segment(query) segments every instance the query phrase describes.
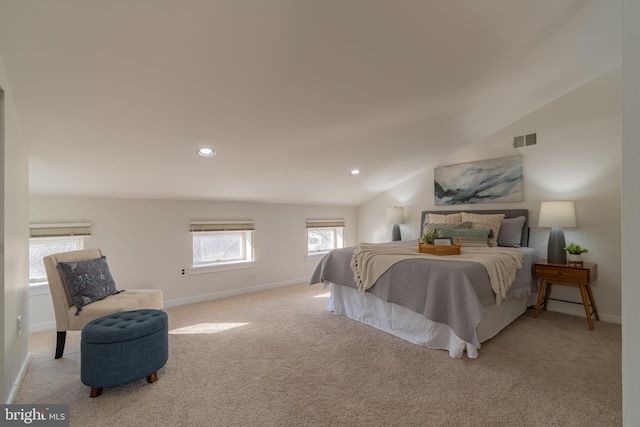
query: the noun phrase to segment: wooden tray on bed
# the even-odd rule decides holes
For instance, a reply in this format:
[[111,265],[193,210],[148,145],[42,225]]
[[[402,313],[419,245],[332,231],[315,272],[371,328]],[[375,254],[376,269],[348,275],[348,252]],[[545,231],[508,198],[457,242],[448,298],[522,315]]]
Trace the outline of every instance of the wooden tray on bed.
[[435,255],[460,255],[461,245],[459,237],[457,243],[452,245],[437,245],[425,244],[419,241],[419,253],[425,253]]

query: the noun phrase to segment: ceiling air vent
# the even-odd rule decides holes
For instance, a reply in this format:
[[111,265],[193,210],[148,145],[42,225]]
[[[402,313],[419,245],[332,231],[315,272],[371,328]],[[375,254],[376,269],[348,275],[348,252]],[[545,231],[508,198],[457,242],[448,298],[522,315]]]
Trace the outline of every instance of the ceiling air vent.
[[529,133],[531,134],[522,135],[514,137],[513,142],[513,147],[516,148],[520,148],[537,144],[537,134],[535,133]]

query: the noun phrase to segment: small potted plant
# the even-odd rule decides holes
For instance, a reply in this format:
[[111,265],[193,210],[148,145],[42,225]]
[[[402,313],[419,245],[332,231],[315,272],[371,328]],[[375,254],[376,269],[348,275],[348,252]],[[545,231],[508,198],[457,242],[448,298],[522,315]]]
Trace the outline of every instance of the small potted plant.
[[587,253],[590,251],[586,248],[584,248],[572,242],[564,248],[569,254],[568,259],[569,263],[582,263],[582,253]]
[[433,244],[433,240],[435,237],[439,237],[439,232],[438,234],[437,230],[433,230],[426,233],[423,233],[422,242],[425,244]]

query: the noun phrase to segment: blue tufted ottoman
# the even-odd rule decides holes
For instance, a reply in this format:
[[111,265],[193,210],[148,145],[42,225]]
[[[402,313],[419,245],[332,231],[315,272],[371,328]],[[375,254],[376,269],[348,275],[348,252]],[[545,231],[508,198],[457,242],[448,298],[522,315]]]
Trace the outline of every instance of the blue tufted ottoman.
[[168,358],[168,315],[161,310],[141,309],[116,313],[93,320],[82,329],[81,336],[81,379],[84,384],[91,387],[91,397],[97,397],[102,393],[103,388],[121,385],[144,378],[150,383],[157,381],[157,370],[164,366]]

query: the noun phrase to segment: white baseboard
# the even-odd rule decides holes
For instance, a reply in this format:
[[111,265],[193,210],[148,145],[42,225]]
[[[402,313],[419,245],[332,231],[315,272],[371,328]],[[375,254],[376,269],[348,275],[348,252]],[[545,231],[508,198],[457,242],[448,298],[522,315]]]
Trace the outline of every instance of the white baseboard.
[[30,361],[30,353],[28,352],[24,360],[17,377],[14,382],[6,402],[6,404],[11,404],[13,403],[23,381]]
[[56,327],[56,322],[54,321],[50,321],[52,322],[48,322],[32,325],[29,326],[29,333],[39,332],[47,330],[55,329]]
[[[191,297],[167,301],[163,302],[164,307],[171,307],[233,296],[263,290],[303,283],[307,283],[309,279],[305,278],[293,279],[281,282],[277,282],[231,290],[218,292]],[[550,300],[548,310],[587,318],[583,306],[579,304],[574,304]],[[29,326],[29,333],[55,329],[57,324],[53,321]],[[620,316],[615,316],[599,313],[601,320],[607,322],[621,324],[622,320]]]
[[[582,304],[577,304],[569,303],[561,301],[550,300],[548,310],[576,316],[582,317],[586,319],[586,315],[584,307]],[[605,314],[599,312],[599,316],[601,321],[620,324],[623,322],[620,316],[613,316]]]
[[309,278],[305,277],[306,278],[293,279],[281,282],[277,282],[243,288],[224,291],[208,294],[192,297],[168,301],[163,302],[164,307],[170,307],[188,304],[227,297],[244,294],[257,291],[292,285],[308,282]]
[[[170,307],[177,306],[226,297],[248,293],[263,290],[308,282],[309,278],[305,277],[306,278],[293,279],[281,282],[277,282],[255,286],[219,292],[191,297],[167,301],[162,302],[164,307]],[[48,330],[52,330],[56,328],[56,321],[52,321],[29,326],[29,333],[38,332]]]

